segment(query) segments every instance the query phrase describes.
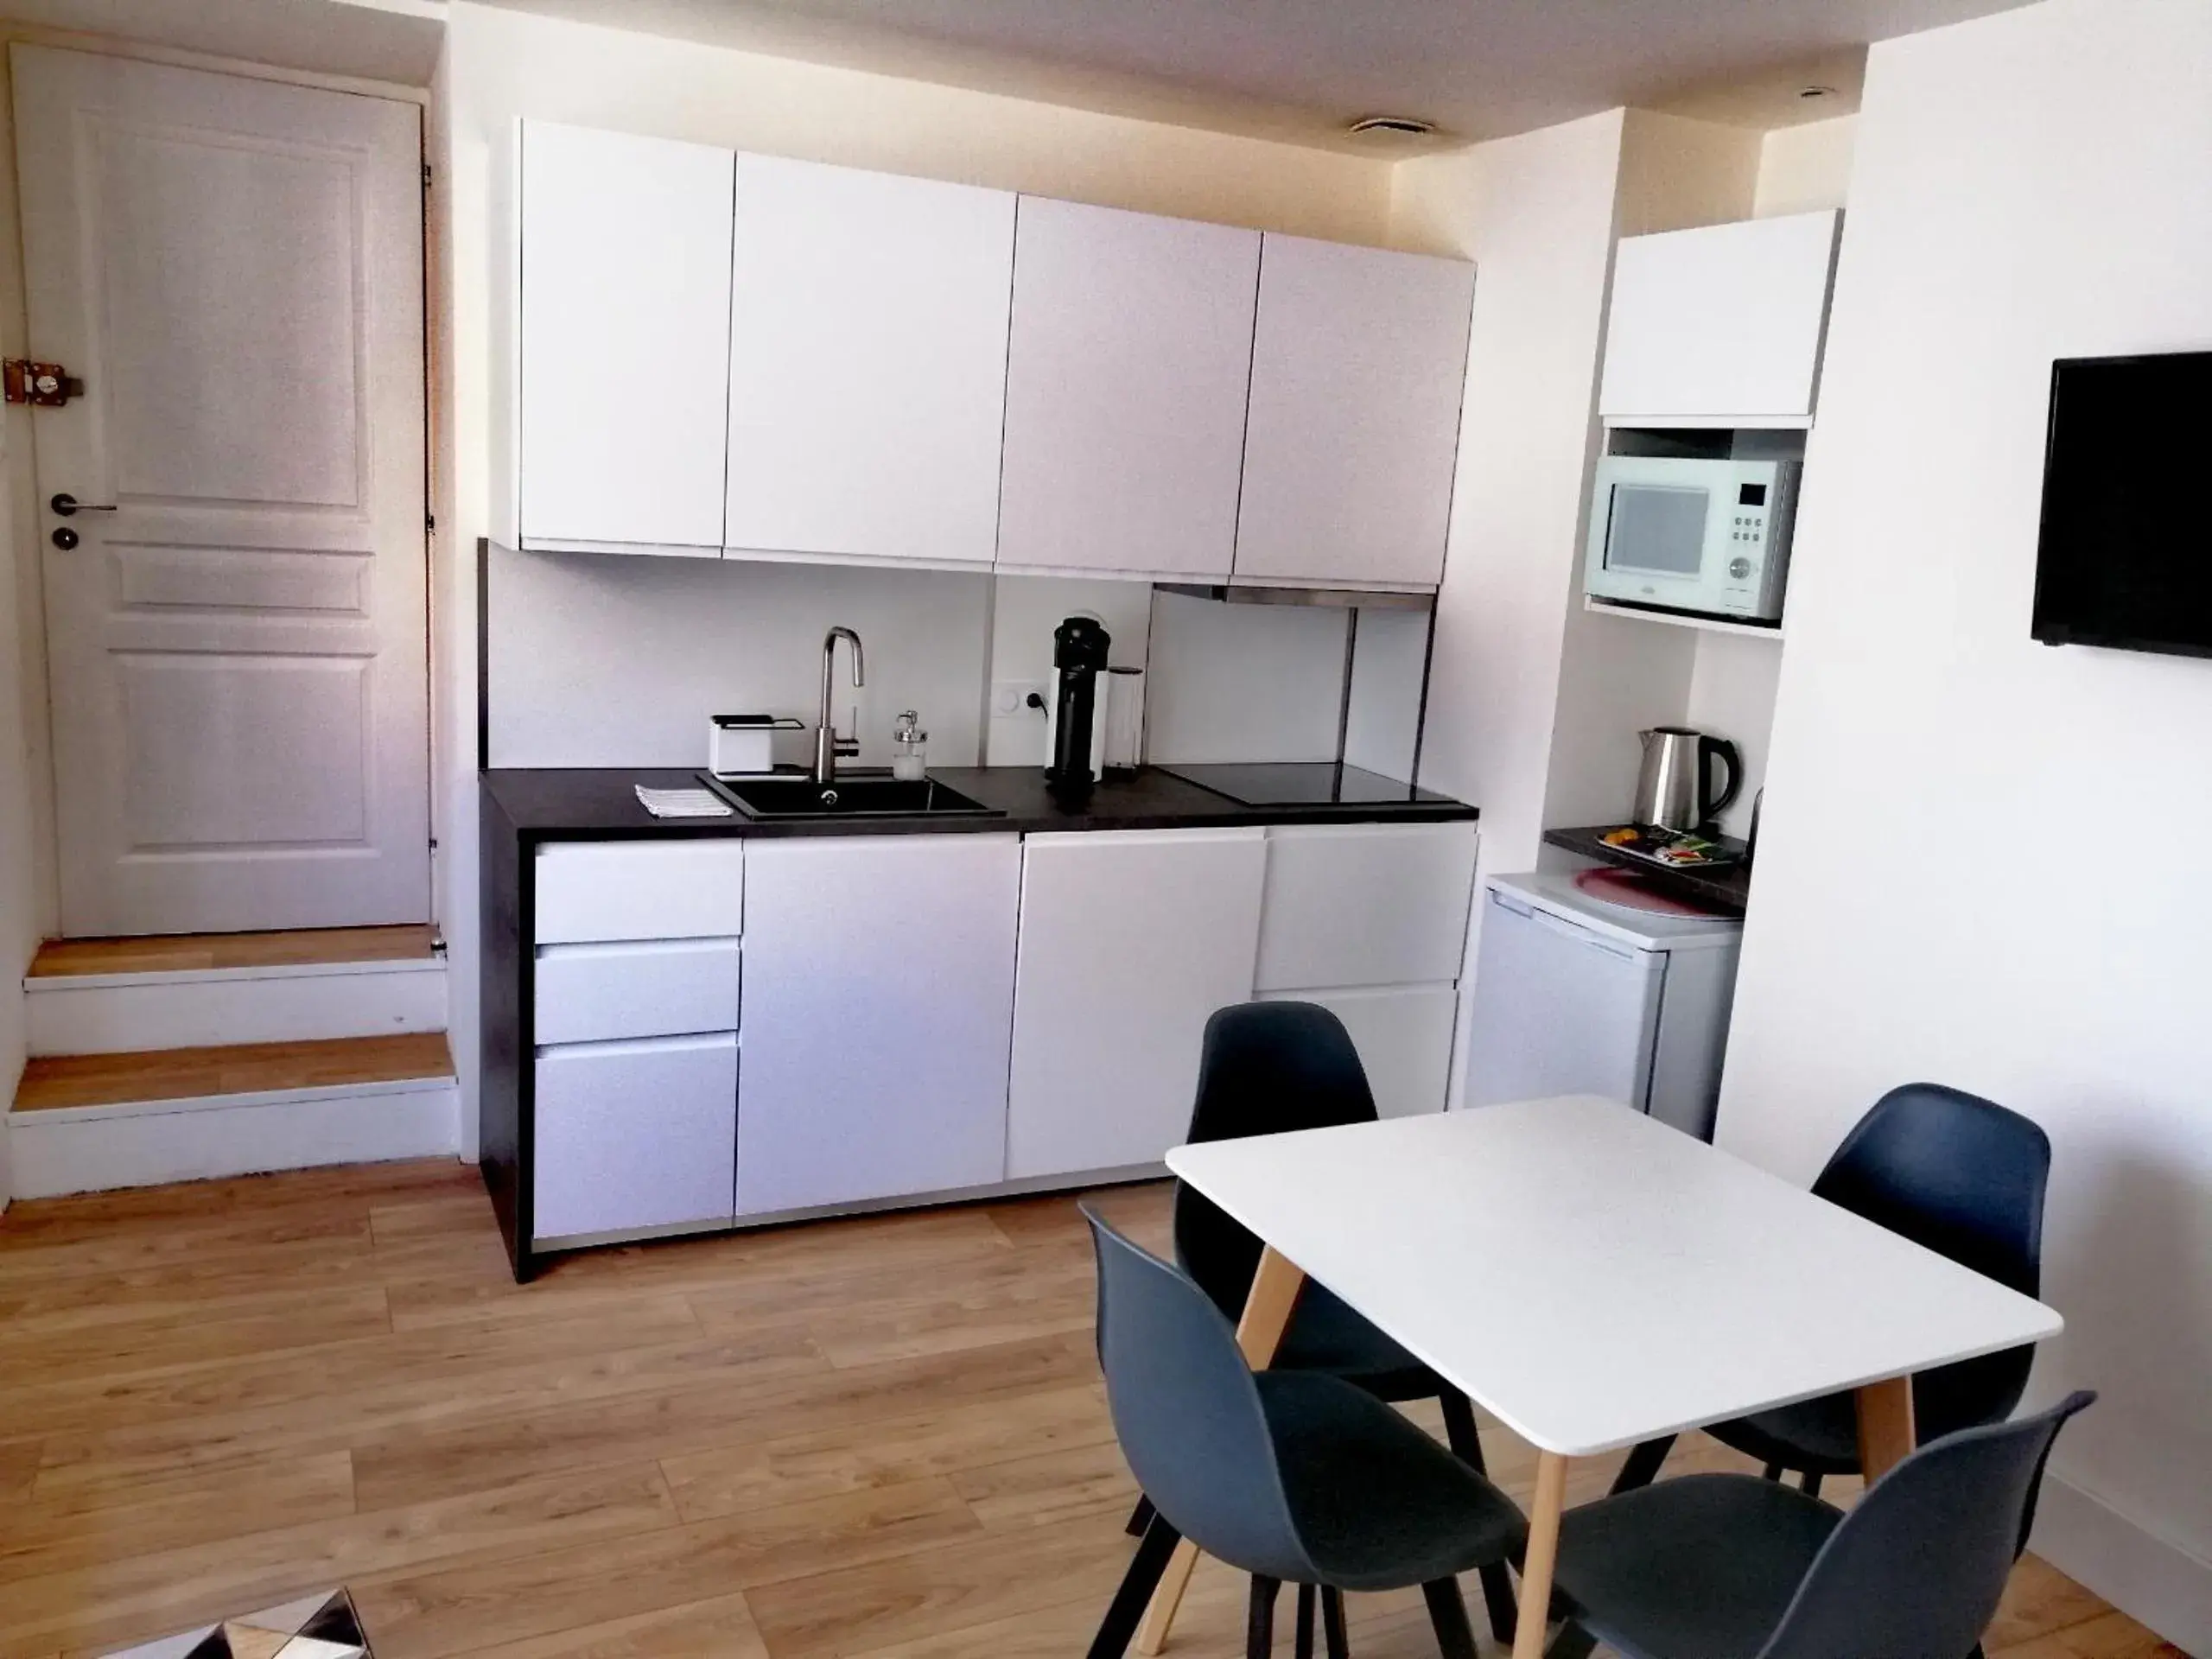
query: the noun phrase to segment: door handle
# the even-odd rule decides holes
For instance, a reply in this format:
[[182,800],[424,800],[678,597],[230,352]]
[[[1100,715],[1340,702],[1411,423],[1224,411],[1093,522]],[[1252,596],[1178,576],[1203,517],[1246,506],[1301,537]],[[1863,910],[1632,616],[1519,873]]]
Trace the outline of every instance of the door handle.
[[118,510],[114,505],[82,504],[73,495],[65,492],[54,494],[48,504],[52,512],[61,517],[71,517],[80,512],[114,512]]

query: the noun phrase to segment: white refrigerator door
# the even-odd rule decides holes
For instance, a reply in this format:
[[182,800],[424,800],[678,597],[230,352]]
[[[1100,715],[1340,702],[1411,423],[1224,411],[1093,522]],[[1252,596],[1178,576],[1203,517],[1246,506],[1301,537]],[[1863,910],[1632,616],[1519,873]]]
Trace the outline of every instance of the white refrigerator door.
[[1494,889],[1486,894],[1473,995],[1467,1078],[1467,1103],[1477,1106],[1572,1094],[1595,1094],[1645,1110],[1667,956],[1626,947]]

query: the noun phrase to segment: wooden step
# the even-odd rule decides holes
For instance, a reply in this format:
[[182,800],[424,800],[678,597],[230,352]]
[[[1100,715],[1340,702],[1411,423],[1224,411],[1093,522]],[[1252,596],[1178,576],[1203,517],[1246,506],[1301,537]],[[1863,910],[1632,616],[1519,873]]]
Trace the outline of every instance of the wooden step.
[[30,980],[66,976],[203,972],[343,963],[426,961],[435,957],[435,929],[425,924],[303,931],[165,936],[46,941],[28,971]]
[[359,1085],[452,1077],[454,1067],[446,1036],[442,1031],[336,1039],[35,1058],[28,1062],[13,1103],[16,1113],[208,1097],[345,1089]]

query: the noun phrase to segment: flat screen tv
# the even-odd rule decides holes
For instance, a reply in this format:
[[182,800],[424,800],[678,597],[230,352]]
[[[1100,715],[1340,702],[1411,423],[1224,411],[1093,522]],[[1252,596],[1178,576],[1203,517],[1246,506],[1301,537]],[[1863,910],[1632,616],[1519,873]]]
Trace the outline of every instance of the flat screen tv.
[[2053,371],[2032,633],[2040,641],[2212,657],[2212,522],[2201,486],[2186,486],[2212,459],[2212,352],[2057,360]]

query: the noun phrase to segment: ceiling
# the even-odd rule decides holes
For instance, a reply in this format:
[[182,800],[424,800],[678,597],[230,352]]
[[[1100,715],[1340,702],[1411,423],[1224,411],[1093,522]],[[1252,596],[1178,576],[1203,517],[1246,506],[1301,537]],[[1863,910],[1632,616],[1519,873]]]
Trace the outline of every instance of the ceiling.
[[3,0],[8,22],[288,68],[418,87],[428,87],[439,60],[448,10],[444,0]]
[[[512,8],[1183,124],[1330,147],[1358,148],[1342,130],[1353,118],[1380,112],[1425,118],[1462,141],[1529,130],[1627,103],[1765,129],[1854,109],[1866,43],[2009,9],[2026,0],[489,0]],[[1808,83],[1835,89],[1818,100],[1798,96]]]

